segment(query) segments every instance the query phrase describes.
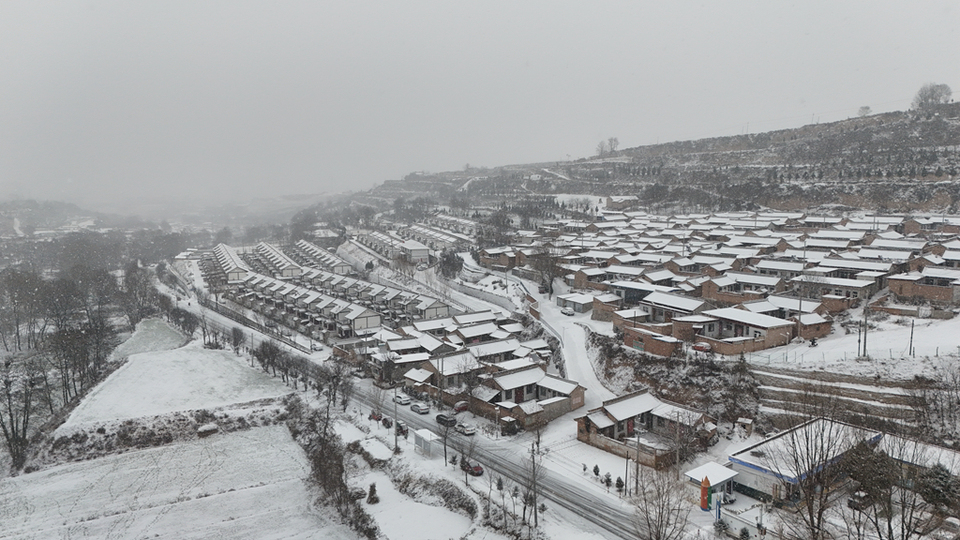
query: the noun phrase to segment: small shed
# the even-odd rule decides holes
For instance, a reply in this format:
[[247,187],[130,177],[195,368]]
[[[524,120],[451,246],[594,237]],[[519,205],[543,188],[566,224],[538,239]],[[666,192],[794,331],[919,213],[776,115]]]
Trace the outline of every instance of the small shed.
[[712,509],[712,503],[714,499],[713,494],[717,493],[725,495],[729,495],[733,493],[732,484],[732,479],[737,476],[738,472],[715,462],[709,462],[685,473],[690,482],[702,487],[707,491],[702,496],[702,510],[708,510]]
[[429,430],[425,429],[419,429],[414,432],[414,437],[415,451],[427,457],[431,457],[432,453],[432,449],[435,442],[441,440],[438,436]]

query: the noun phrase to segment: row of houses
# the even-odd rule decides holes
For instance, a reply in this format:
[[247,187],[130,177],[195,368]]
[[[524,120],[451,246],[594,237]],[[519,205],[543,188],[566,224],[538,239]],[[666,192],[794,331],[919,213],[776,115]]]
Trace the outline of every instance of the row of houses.
[[358,236],[358,241],[383,256],[391,260],[401,258],[412,264],[416,264],[429,262],[429,248],[416,240],[410,239],[403,239],[391,232],[369,231]]
[[417,392],[427,393],[446,402],[467,401],[472,412],[499,422],[505,427],[534,428],[583,406],[585,388],[575,382],[547,373],[546,369],[553,352],[545,339],[520,339],[524,326],[511,318],[487,310],[413,322],[394,329],[382,329],[370,337],[365,346],[353,349],[352,356],[369,370],[378,385],[389,387],[399,383]]
[[443,230],[433,226],[418,224],[413,224],[402,228],[397,232],[401,237],[417,241],[436,251],[442,251],[447,249],[468,250],[476,243],[471,237],[458,233]]
[[304,258],[304,263],[310,262],[306,265],[325,269],[337,275],[347,275],[353,273],[353,269],[350,264],[332,252],[322,248],[306,240],[299,240],[294,247],[295,254]]
[[[798,336],[810,340],[830,333],[832,316],[857,305],[881,291],[890,290],[889,302],[918,301],[949,305],[960,301],[960,239],[949,237],[908,237],[898,232],[907,220],[901,217],[869,216],[856,220],[781,213],[701,215],[662,217],[622,212],[612,220],[583,225],[567,222],[553,230],[541,229],[535,236],[523,235],[524,243],[480,250],[479,263],[495,270],[516,268],[515,273],[533,278],[539,274],[529,265],[533,257],[555,252],[557,264],[568,272],[564,278],[577,292],[557,297],[556,304],[581,312],[593,311],[593,318],[639,329],[626,338],[629,346],[668,353],[681,347],[674,340],[704,342],[727,355],[779,346]],[[583,232],[575,236],[564,234],[568,224]],[[783,310],[785,302],[797,303],[797,309]],[[779,307],[763,302],[772,297]]]

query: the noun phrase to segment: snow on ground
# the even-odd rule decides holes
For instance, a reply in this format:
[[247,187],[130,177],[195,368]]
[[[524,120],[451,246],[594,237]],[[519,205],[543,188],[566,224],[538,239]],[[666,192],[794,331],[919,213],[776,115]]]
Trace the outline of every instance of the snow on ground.
[[[819,346],[811,347],[806,343],[796,343],[747,355],[747,361],[761,368],[765,366],[805,370],[816,370],[868,377],[878,377],[891,380],[906,380],[920,374],[931,376],[942,370],[945,364],[954,364],[960,351],[957,338],[960,333],[960,317],[948,320],[917,319],[913,332],[914,355],[908,354],[911,329],[910,324],[897,324],[894,316],[886,320],[872,323],[879,327],[875,330],[870,330],[867,337],[868,352],[871,360],[856,360],[859,344],[857,331],[847,334],[844,329],[835,323],[833,333],[817,341]],[[852,320],[859,320],[861,316],[855,311],[851,313]]]
[[117,346],[112,355],[115,358],[121,358],[140,353],[175,349],[185,344],[187,340],[183,334],[160,319],[145,319],[138,324],[136,331],[129,339]]
[[[365,485],[376,482],[380,502],[376,504],[364,504],[367,511],[376,521],[384,533],[392,540],[439,540],[464,537],[472,527],[472,522],[469,517],[453,512],[443,507],[430,505],[418,502],[396,490],[388,476],[383,471],[370,471],[363,477],[358,479],[358,483]],[[483,538],[479,535],[474,538]]]
[[15,539],[77,538],[262,539],[356,538],[355,534],[323,512],[311,509],[312,497],[304,482],[310,470],[305,456],[283,425],[259,428],[64,465],[29,474],[0,480],[0,537]]
[[135,354],[121,367],[91,392],[73,412],[63,427],[89,422],[157,415],[175,411],[199,409],[280,396],[290,393],[290,389],[276,379],[268,377],[248,365],[247,360],[227,351],[203,349],[199,342],[195,341],[180,349]]

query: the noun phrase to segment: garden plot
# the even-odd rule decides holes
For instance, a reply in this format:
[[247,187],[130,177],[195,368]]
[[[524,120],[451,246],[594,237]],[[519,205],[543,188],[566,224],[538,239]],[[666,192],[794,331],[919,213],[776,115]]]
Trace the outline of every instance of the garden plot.
[[201,439],[51,468],[43,471],[0,480],[0,539],[90,538],[161,538],[180,539],[221,538],[242,539],[357,538],[354,533],[311,505],[312,496],[303,480],[309,475],[309,463],[284,426],[270,426]]
[[135,354],[120,368],[90,393],[75,410],[62,428],[67,428],[79,424],[100,421],[158,415],[176,411],[218,407],[231,404],[281,396],[290,393],[291,389],[256,369],[252,369],[244,360],[227,351],[203,349],[198,342],[192,342],[186,346],[172,350]]

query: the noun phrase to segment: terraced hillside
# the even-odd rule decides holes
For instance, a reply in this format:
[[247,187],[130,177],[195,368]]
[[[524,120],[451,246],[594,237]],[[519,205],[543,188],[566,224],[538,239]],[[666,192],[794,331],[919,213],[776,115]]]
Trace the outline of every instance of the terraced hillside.
[[835,407],[851,419],[870,417],[910,427],[915,425],[916,415],[915,406],[917,401],[910,383],[816,371],[799,371],[777,368],[753,366],[750,371],[759,384],[760,412],[771,418],[789,419],[809,413],[810,409],[820,406]]
[[545,194],[638,195],[641,205],[657,211],[677,209],[721,210],[751,209],[759,206],[788,210],[822,207],[848,207],[900,211],[930,211],[955,213],[960,209],[960,103],[950,103],[925,111],[892,112],[772,132],[667,143],[623,149],[605,155],[563,162],[524,164],[429,174],[412,174],[401,180],[389,182],[356,196],[368,204],[387,204],[399,197],[428,197],[444,203],[460,196],[474,201],[501,201]]

